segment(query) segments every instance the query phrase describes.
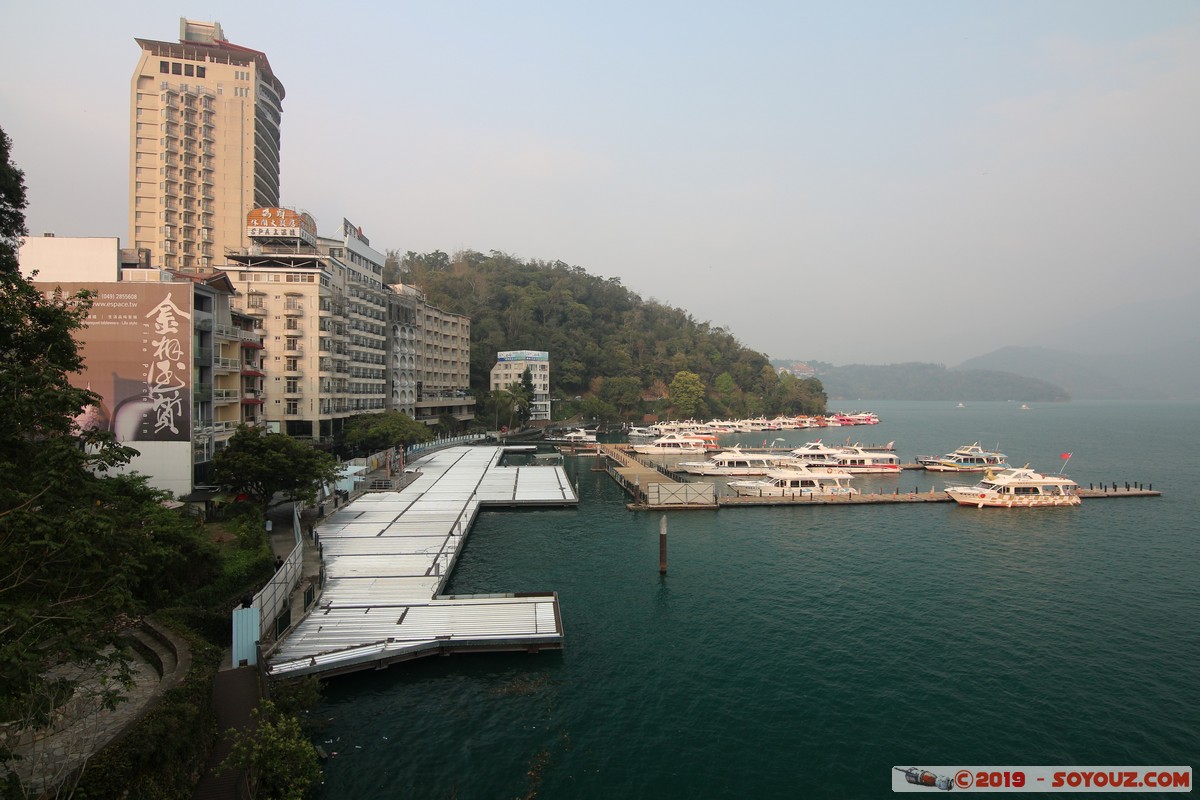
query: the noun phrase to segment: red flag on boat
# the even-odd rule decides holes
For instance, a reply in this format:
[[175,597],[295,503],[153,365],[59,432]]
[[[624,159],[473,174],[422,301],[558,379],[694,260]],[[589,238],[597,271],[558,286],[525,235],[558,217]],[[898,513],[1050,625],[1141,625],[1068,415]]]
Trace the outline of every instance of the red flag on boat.
[[1061,458],[1063,459],[1067,459],[1071,458],[1072,454],[1068,452],[1065,452],[1061,454]]

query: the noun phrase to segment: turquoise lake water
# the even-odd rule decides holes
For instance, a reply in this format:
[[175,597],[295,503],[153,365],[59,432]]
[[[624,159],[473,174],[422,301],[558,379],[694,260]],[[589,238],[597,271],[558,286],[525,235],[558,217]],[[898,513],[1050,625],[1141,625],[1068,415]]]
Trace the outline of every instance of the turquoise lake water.
[[[326,762],[322,800],[377,798],[709,798],[880,797],[889,795],[893,765],[1193,765],[1200,763],[1200,496],[1200,406],[1193,404],[1036,404],[872,402],[858,408],[880,414],[880,426],[728,436],[750,447],[768,439],[894,442],[903,461],[977,441],[1044,472],[1058,472],[1063,451],[1073,453],[1065,472],[1081,484],[1150,483],[1163,497],[1089,500],[1076,509],[978,510],[948,504],[732,509],[668,514],[669,574],[658,575],[659,514],[626,511],[626,495],[586,457],[566,460],[582,498],[578,509],[487,511],[479,517],[447,591],[457,593],[556,590],[560,597],[566,640],[562,653],[479,655],[433,658],[330,680],[314,717],[323,726],[315,741],[335,755]],[[858,488],[940,490],[948,479],[908,470],[901,476],[857,478]]]

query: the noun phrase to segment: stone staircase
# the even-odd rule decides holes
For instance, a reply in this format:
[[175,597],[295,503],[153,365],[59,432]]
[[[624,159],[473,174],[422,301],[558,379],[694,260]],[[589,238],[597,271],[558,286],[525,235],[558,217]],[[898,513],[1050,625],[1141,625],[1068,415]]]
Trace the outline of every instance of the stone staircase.
[[56,709],[54,717],[47,726],[33,729],[10,725],[7,730],[0,729],[0,735],[14,738],[13,751],[20,757],[10,765],[25,787],[40,792],[50,792],[73,777],[89,758],[119,736],[151,709],[158,698],[186,675],[190,665],[190,654],[185,645],[149,620],[123,631],[133,656],[131,686],[120,690],[125,699],[112,709],[104,708],[102,695],[114,685],[112,674],[87,674],[62,670],[58,676],[79,682],[72,697]]

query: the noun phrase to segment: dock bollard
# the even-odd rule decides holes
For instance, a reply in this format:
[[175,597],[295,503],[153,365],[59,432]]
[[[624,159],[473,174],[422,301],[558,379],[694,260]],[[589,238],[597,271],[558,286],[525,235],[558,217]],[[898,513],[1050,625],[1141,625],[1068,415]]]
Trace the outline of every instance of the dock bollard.
[[665,513],[660,520],[659,554],[660,562],[659,567],[661,576],[667,574],[667,519]]

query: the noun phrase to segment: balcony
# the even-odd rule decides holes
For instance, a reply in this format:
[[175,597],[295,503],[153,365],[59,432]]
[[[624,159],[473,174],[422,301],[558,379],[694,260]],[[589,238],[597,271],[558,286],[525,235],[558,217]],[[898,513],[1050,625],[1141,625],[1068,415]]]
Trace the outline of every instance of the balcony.
[[213,401],[217,403],[229,403],[236,402],[239,398],[240,391],[228,389],[216,389],[213,394]]
[[291,316],[303,316],[305,309],[301,303],[287,302],[284,308],[284,314]]

